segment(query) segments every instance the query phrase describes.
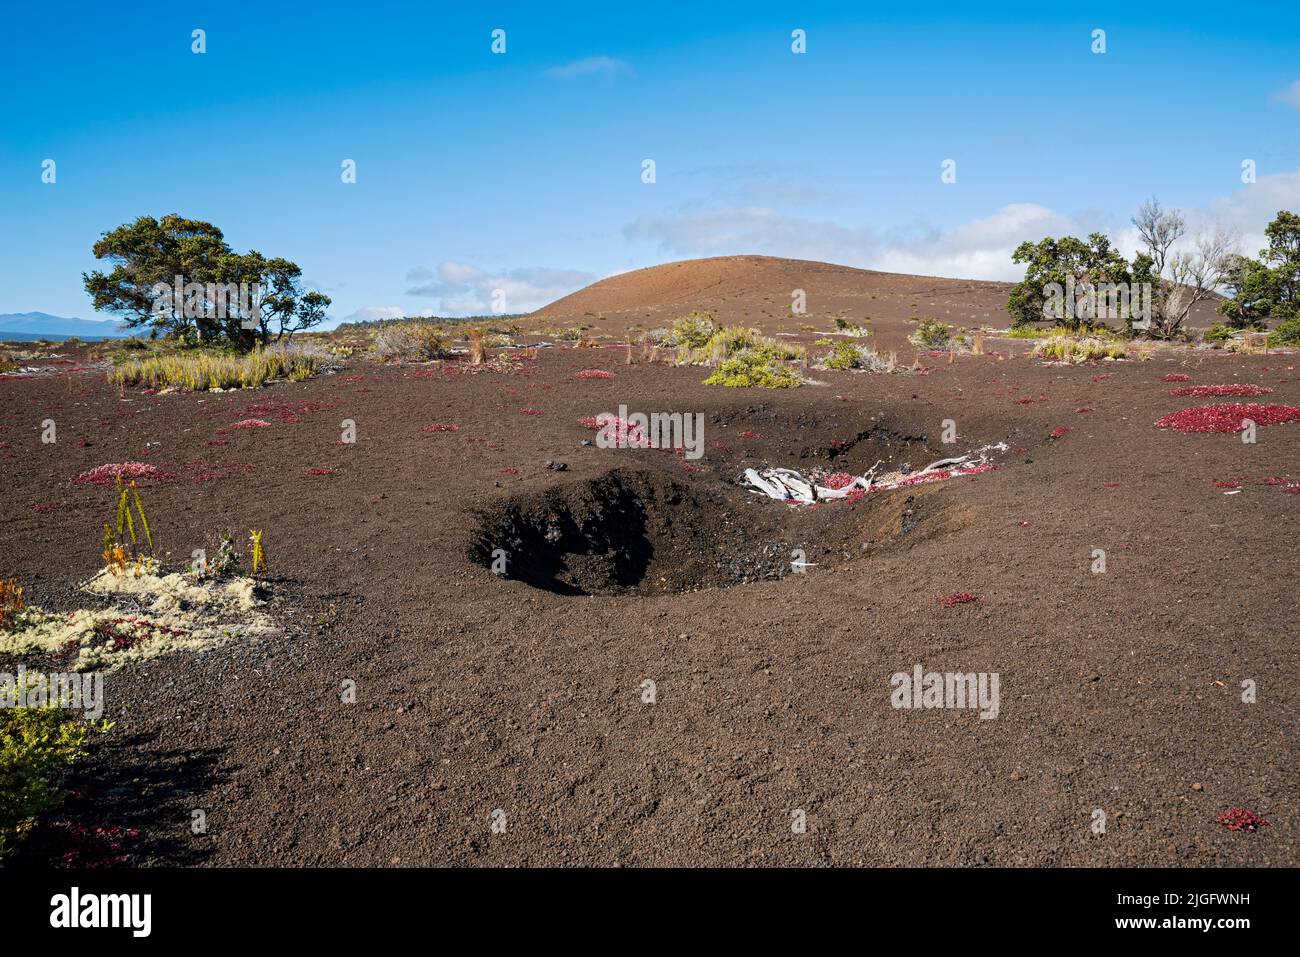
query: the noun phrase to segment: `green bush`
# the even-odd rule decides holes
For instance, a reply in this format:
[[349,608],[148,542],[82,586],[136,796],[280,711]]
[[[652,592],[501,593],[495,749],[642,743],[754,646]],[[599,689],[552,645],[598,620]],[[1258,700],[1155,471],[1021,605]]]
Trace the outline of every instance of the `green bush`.
[[822,365],[827,369],[840,370],[847,370],[859,368],[861,363],[861,358],[856,347],[851,342],[842,341],[835,344],[831,351],[822,361]]
[[702,349],[719,330],[714,313],[696,310],[678,319],[671,325],[670,340],[671,344],[692,349]]
[[1216,323],[1206,330],[1203,336],[1204,340],[1210,342],[1225,342],[1233,340],[1236,330],[1227,324],[1220,323]]
[[33,824],[40,814],[57,805],[62,798],[61,784],[68,768],[83,756],[85,742],[94,726],[70,716],[67,712],[53,708],[15,708],[0,711],[0,859],[12,849],[13,845]]
[[1267,344],[1270,348],[1275,347],[1300,346],[1300,316],[1295,316],[1281,322],[1268,336]]
[[950,348],[952,340],[949,326],[934,319],[922,319],[919,323],[915,332],[908,337],[910,341],[919,348],[926,350],[942,350]]
[[789,388],[801,386],[804,381],[799,374],[783,365],[779,353],[769,347],[761,347],[755,350],[743,352],[721,362],[711,376],[705,380],[703,384],[742,388],[758,387],[771,388]]

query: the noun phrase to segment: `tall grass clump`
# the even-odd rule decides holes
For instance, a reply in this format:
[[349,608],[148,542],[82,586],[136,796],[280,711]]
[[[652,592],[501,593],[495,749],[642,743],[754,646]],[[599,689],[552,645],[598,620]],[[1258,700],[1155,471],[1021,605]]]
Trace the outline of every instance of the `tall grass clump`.
[[1062,333],[1052,335],[1035,347],[1033,354],[1043,358],[1073,364],[1078,364],[1091,361],[1126,359],[1127,350],[1123,342],[1112,337],[1092,336],[1080,336]]
[[110,381],[118,385],[190,391],[256,387],[276,379],[304,380],[322,372],[333,363],[327,351],[319,347],[285,343],[244,354],[232,354],[209,351],[181,351],[121,361],[109,374]]

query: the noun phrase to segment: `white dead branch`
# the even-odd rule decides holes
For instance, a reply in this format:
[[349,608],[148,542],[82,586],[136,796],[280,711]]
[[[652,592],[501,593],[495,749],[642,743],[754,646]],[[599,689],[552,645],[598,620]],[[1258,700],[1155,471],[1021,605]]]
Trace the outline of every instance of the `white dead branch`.
[[985,446],[964,455],[936,460],[916,472],[904,469],[876,475],[882,463],[878,462],[864,474],[838,488],[825,486],[795,470],[783,468],[746,469],[739,484],[749,486],[751,491],[776,500],[804,504],[846,498],[859,489],[863,492],[882,491],[932,480],[988,471],[990,453],[1007,451],[1008,447],[1004,442]]

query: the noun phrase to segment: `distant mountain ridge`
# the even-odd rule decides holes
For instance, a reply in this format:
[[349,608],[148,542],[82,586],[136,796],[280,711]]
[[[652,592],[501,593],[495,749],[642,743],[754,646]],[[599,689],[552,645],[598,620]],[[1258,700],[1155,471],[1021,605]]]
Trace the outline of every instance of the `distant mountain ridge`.
[[114,338],[127,336],[131,334],[115,320],[90,320],[57,316],[41,312],[0,314],[0,340],[6,339],[66,338],[74,336],[86,339],[93,338]]

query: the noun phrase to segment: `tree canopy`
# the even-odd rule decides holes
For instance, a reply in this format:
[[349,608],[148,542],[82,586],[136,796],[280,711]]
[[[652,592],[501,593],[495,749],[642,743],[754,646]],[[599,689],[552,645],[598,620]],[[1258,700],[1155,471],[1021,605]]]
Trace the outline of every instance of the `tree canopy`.
[[112,269],[83,274],[83,283],[96,309],[116,314],[129,326],[146,330],[154,337],[169,337],[203,343],[225,342],[246,350],[322,323],[331,300],[326,294],[303,288],[300,267],[287,259],[267,257],[256,251],[237,253],[225,242],[222,230],[210,223],[169,213],[160,220],[146,215],[102,235],[92,248],[96,258],[110,262]]

